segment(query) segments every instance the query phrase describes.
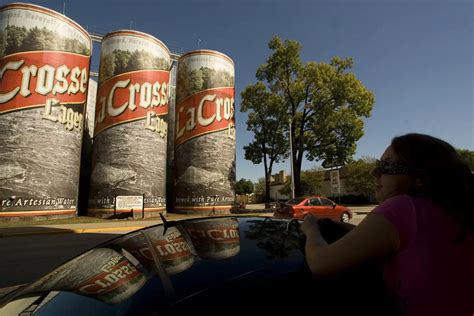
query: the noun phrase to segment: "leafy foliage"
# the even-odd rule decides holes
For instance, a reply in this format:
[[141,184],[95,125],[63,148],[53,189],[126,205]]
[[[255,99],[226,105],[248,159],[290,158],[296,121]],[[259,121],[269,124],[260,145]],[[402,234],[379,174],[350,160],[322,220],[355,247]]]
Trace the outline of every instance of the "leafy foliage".
[[[300,184],[301,186],[301,196],[306,196],[311,195],[320,194],[321,190],[323,186],[324,176],[324,170],[315,168],[315,169],[306,170],[301,172]],[[289,181],[279,192],[282,194],[289,195],[291,196],[291,187]]]
[[256,220],[254,221],[249,221],[250,224],[247,231],[245,231],[245,237],[251,240],[255,240],[257,247],[265,250],[267,259],[282,258],[286,258],[290,256],[292,252],[301,250],[301,237],[294,228],[290,229],[288,233],[286,227],[287,223],[283,221],[274,221]]
[[241,178],[240,180],[236,182],[236,188],[235,193],[240,195],[243,194],[249,194],[253,193],[253,189],[254,190],[252,181]]
[[474,173],[474,151],[473,151],[466,149],[457,149],[458,154],[462,157],[466,164],[470,167],[471,171],[473,171]]
[[186,63],[180,63],[178,68],[177,83],[177,95],[182,99],[198,91],[214,88],[223,87],[232,87],[235,83],[235,79],[233,75],[227,71],[220,69],[217,70],[206,67],[201,67],[197,69],[190,70]]
[[99,82],[100,82],[116,75],[137,70],[169,70],[169,63],[164,58],[158,57],[144,50],[138,50],[132,51],[115,49],[111,54],[102,56],[101,61],[99,75]]
[[350,192],[354,192],[361,193],[367,197],[370,197],[374,195],[375,185],[375,181],[372,172],[375,167],[375,159],[370,157],[364,157],[360,159],[350,163],[346,166],[348,174],[346,178],[346,185]]
[[[63,51],[85,55],[89,55],[90,51],[84,44],[75,39],[60,36],[57,32],[48,29],[44,27],[42,28],[35,27],[28,29],[23,26],[21,27],[12,25],[8,25],[5,29],[6,37],[6,43],[2,43],[0,46],[0,56],[27,51],[41,51],[45,50],[56,51]],[[1,34],[0,38],[5,39],[5,34]]]
[[265,173],[265,201],[267,204],[270,200],[270,183],[273,165],[287,158],[287,149],[288,143],[285,134],[285,114],[282,105],[282,99],[278,96],[268,91],[263,83],[260,82],[254,85],[247,86],[241,94],[242,98],[241,112],[248,112],[248,118],[246,122],[248,130],[254,132],[254,140],[249,144],[244,147],[245,155],[245,159],[251,161],[255,164],[259,164],[263,162]]
[[256,184],[255,185],[254,190],[258,202],[264,201],[266,194],[266,187],[265,178],[259,178]]
[[295,178],[295,190],[297,195],[302,195],[301,178],[301,167],[304,156],[309,160],[348,161],[355,152],[357,142],[363,135],[364,118],[369,117],[374,103],[374,96],[351,71],[354,61],[350,58],[344,59],[336,56],[328,63],[311,61],[304,64],[300,57],[301,46],[297,41],[289,40],[282,41],[279,37],[273,37],[268,45],[272,53],[265,63],[259,67],[256,74],[259,84],[266,86],[273,97],[277,97],[286,116],[280,121],[287,123],[289,119],[293,123],[291,129],[286,128],[286,124],[282,125],[287,135],[291,132],[293,144],[293,158]]

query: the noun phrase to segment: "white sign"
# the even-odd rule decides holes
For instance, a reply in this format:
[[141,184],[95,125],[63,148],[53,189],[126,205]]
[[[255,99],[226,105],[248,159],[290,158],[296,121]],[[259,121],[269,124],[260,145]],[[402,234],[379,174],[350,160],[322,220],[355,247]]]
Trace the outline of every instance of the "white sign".
[[132,211],[130,210],[137,211],[141,211],[143,208],[143,197],[144,196],[141,195],[137,196],[117,196],[116,199],[116,210],[123,210]]
[[334,170],[330,171],[330,177],[331,189],[331,193],[335,193],[339,194],[340,192],[340,185],[339,170]]

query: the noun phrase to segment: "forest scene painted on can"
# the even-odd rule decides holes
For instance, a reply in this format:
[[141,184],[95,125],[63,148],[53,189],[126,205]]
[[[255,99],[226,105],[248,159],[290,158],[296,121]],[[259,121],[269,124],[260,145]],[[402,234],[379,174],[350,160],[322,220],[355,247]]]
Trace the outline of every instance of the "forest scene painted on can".
[[175,115],[176,121],[175,144],[175,209],[179,212],[201,212],[228,213],[234,200],[235,168],[234,80],[234,68],[232,60],[226,56],[217,52],[209,51],[195,51],[182,56],[179,61],[177,79],[177,102]]
[[171,62],[169,52],[166,47],[145,38],[141,38],[132,34],[127,34],[117,33],[109,37],[106,37],[102,45],[101,52],[99,74],[99,84],[108,79],[117,75],[133,71],[144,70],[162,70],[169,71]]
[[166,158],[168,122],[167,118],[169,99],[169,72],[170,58],[168,49],[160,41],[149,35],[138,32],[125,30],[111,33],[105,36],[102,45],[95,123],[94,139],[89,200],[89,215],[105,217],[114,212],[115,200],[116,195],[144,195],[145,216],[156,216],[158,212],[165,212],[166,202]]
[[234,70],[234,66],[225,60],[221,60],[213,56],[205,55],[192,55],[188,57],[180,59],[179,63],[177,79],[177,101],[178,103],[183,99],[197,92],[208,89],[223,87],[234,87],[235,83]]
[[87,56],[90,54],[90,49],[85,44],[81,43],[77,40],[63,37],[56,31],[50,30],[45,27],[41,28],[35,27],[28,29],[23,26],[8,25],[4,30],[0,31],[0,57],[16,53],[30,51],[61,51],[84,55]]
[[3,71],[0,77],[0,91],[4,91],[0,99],[0,216],[12,217],[26,215],[74,215],[77,210],[81,148],[84,126],[84,114],[87,95],[91,41],[87,33],[73,21],[53,11],[37,6],[22,4],[13,4],[0,8],[0,67]]
[[34,51],[54,51],[67,52],[89,56],[91,52],[92,45],[90,39],[85,31],[79,30],[74,24],[65,22],[61,15],[55,12],[51,15],[52,11],[37,7],[36,11],[34,7],[28,6],[28,7],[19,4],[6,6],[0,12],[1,17],[0,22],[0,57],[21,52]]

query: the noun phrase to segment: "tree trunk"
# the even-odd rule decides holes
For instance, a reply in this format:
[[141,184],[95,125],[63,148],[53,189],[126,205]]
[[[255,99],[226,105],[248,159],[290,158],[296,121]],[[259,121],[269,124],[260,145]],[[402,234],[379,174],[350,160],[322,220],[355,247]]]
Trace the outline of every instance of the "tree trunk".
[[294,164],[293,168],[294,172],[295,197],[301,197],[303,194],[301,186],[301,170],[303,157],[303,153],[302,151],[298,151],[297,155],[294,159]]
[[265,206],[268,207],[269,207],[270,199],[270,177],[266,176],[265,183]]
[[[299,197],[302,196],[301,183],[300,178],[301,172],[300,168],[296,168],[298,167],[294,166],[294,179],[295,193],[295,197]],[[295,165],[297,165],[296,162]]]

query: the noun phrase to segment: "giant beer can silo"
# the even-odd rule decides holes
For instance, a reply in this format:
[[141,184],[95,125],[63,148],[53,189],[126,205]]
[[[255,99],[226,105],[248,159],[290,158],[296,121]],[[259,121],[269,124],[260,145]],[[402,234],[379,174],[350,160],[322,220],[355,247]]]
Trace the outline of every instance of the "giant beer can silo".
[[[167,47],[160,41],[151,35],[131,30],[120,30],[108,34],[102,39],[94,135],[91,180],[88,208],[89,215],[104,217],[114,214],[115,196],[144,196],[144,217],[156,216],[161,212],[165,212],[167,121],[169,90],[170,53]],[[143,210],[132,210],[139,213]]]
[[89,34],[75,22],[63,15],[49,9],[35,5],[22,3],[12,3],[0,8],[0,215],[0,219],[17,219],[21,217],[37,218],[52,217],[70,217],[76,215],[77,209],[81,150],[92,44]]
[[227,56],[219,52],[207,50],[197,50],[185,54],[178,60],[177,88],[175,118],[176,122],[175,139],[175,211],[179,213],[213,214],[224,213],[229,213],[234,199],[235,167],[235,136],[234,113],[234,65],[232,60]]

